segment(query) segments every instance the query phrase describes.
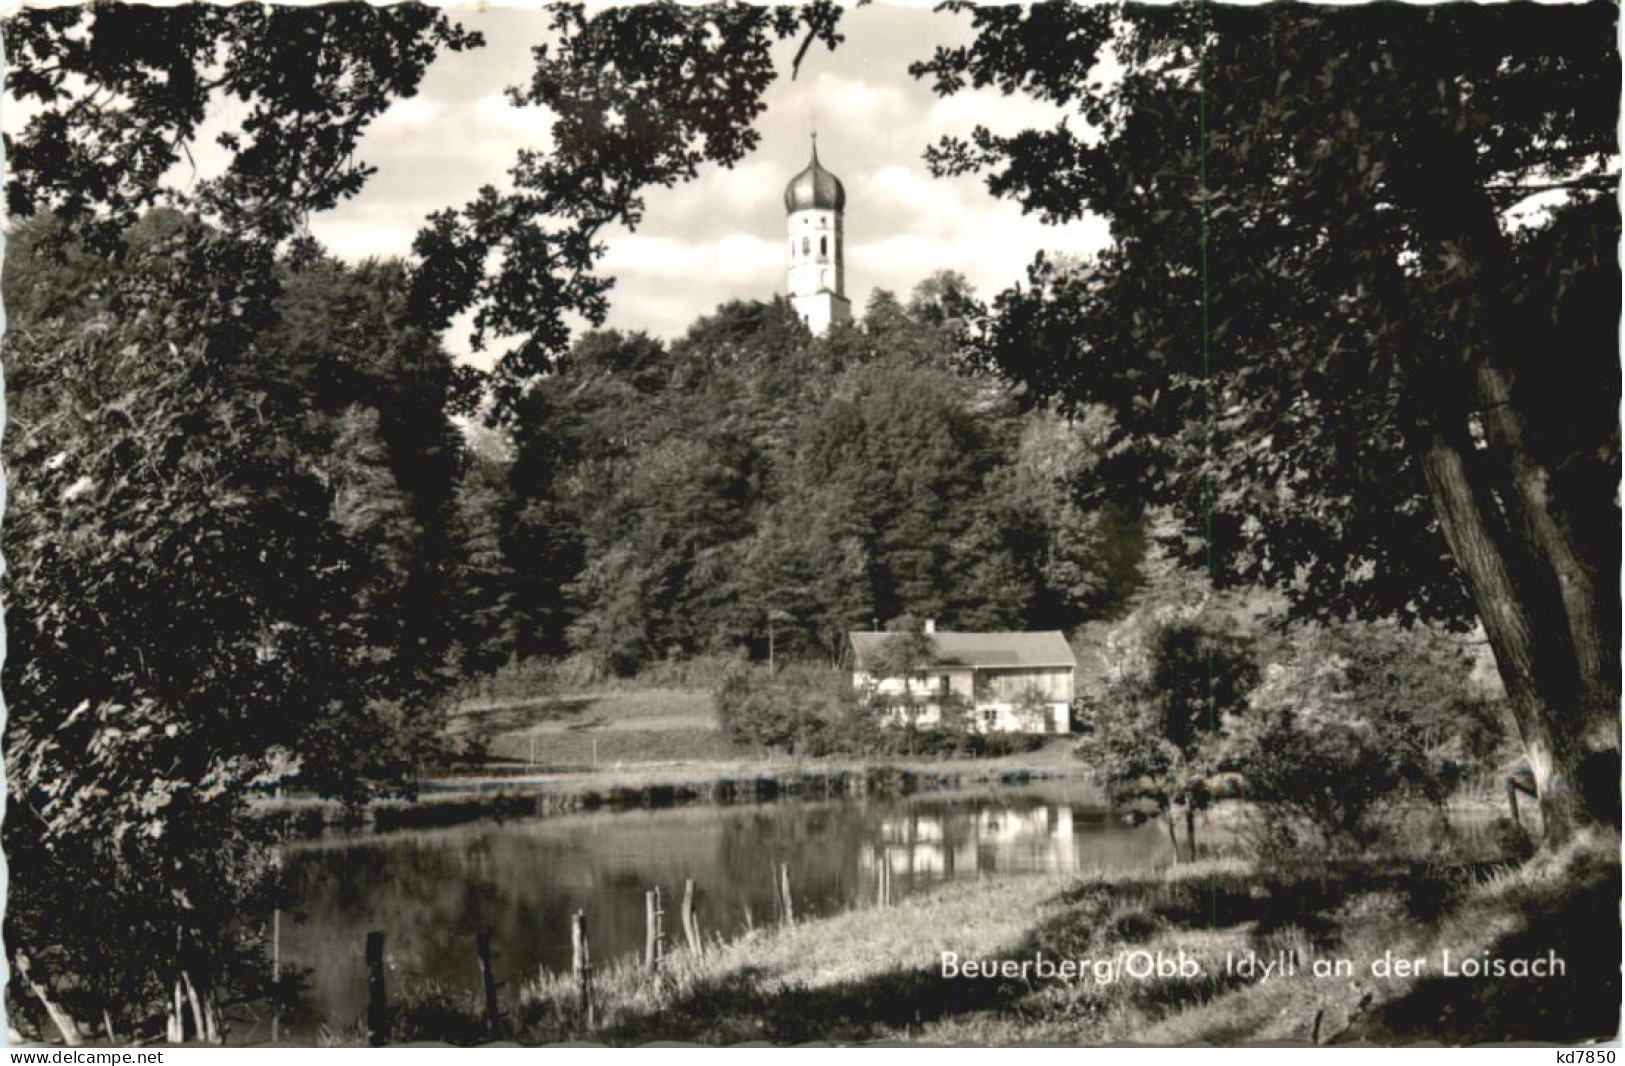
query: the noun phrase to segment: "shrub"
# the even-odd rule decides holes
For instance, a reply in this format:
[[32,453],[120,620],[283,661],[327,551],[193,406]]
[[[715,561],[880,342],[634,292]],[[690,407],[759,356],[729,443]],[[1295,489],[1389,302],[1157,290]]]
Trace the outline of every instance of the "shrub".
[[1360,855],[1393,843],[1403,822],[1415,811],[1415,798],[1440,799],[1430,769],[1401,732],[1367,719],[1333,720],[1284,708],[1261,713],[1236,730],[1237,767],[1247,780],[1249,798],[1254,800],[1252,837],[1263,858],[1284,861],[1312,856]]
[[1194,812],[1207,806],[1215,795],[1213,783],[1222,769],[1220,731],[1225,718],[1241,707],[1260,676],[1250,645],[1235,636],[1210,628],[1192,617],[1149,620],[1140,636],[1144,652],[1108,686],[1102,698],[1090,701],[1089,732],[1073,751],[1113,802],[1140,813],[1155,813],[1165,819],[1171,840],[1176,837],[1174,807],[1184,808],[1188,855],[1196,856]]
[[758,667],[741,665],[725,674],[714,695],[720,725],[736,745],[806,755],[830,754],[837,746],[834,735],[852,729],[853,700],[843,673],[818,667],[793,666],[774,672]]
[[1248,798],[1254,801],[1249,835],[1265,861],[1283,864],[1357,856],[1395,844],[1420,807],[1441,805],[1449,779],[1448,762],[1429,749],[1398,701],[1380,702],[1354,691],[1347,673],[1348,662],[1314,633],[1298,638],[1290,663],[1271,665],[1246,711],[1227,720],[1222,761],[1245,777]]

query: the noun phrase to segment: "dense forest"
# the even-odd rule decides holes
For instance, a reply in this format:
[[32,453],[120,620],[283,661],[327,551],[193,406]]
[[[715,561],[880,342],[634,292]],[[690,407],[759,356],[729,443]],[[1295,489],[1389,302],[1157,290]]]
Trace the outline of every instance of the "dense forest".
[[510,598],[497,616],[508,629],[477,636],[483,656],[581,653],[601,672],[628,673],[653,660],[721,653],[767,658],[770,627],[780,657],[833,661],[845,632],[908,613],[964,628],[1067,627],[1111,609],[1128,592],[1141,542],[1136,522],[1111,508],[1080,508],[1075,491],[1098,458],[1098,428],[1023,409],[1018,397],[996,381],[962,372],[955,358],[953,300],[967,298],[957,278],[940,276],[921,285],[907,303],[876,292],[859,326],[814,339],[782,301],[729,304],[697,322],[674,344],[611,331],[589,334],[520,401],[513,424],[511,460],[482,456],[470,465],[462,512],[470,523],[493,519],[507,575],[480,575]]
[[[43,222],[17,234],[9,293],[14,427],[9,449],[19,501],[54,496],[56,506],[21,509],[10,537],[82,545],[105,565],[69,571],[67,551],[18,551],[18,648],[32,652],[28,589],[46,578],[70,582],[116,566],[130,583],[154,564],[154,544],[101,528],[149,511],[172,522],[192,500],[170,497],[182,487],[140,477],[157,457],[182,458],[223,481],[194,528],[155,528],[184,562],[120,597],[123,611],[145,602],[222,640],[213,591],[186,622],[184,585],[238,571],[253,554],[270,583],[296,571],[312,574],[306,611],[325,598],[341,639],[324,640],[335,663],[356,655],[376,664],[374,698],[417,706],[454,682],[520,659],[577,655],[599,675],[628,674],[651,662],[708,654],[766,659],[833,661],[844,633],[908,614],[963,628],[1067,628],[1118,613],[1135,588],[1146,541],[1137,515],[1080,501],[1103,442],[1103,416],[1057,417],[959,360],[960,311],[974,299],[957,276],[926,278],[906,302],[877,291],[859,324],[814,338],[781,300],[731,303],[700,319],[675,343],[609,330],[590,332],[500,411],[433,336],[408,321],[407,267],[394,261],[345,265],[303,239],[278,260],[265,319],[250,325],[252,358],[223,358],[187,328],[189,278],[176,257],[216,246],[219,234],[175,211],[154,211],[131,229],[124,257],[101,258]],[[275,662],[278,641],[305,639],[292,620],[247,620],[243,655]],[[108,633],[99,653],[115,676],[156,651]],[[200,390],[219,406],[210,433],[174,400],[181,389]],[[171,353],[153,365],[130,357],[137,344]]]

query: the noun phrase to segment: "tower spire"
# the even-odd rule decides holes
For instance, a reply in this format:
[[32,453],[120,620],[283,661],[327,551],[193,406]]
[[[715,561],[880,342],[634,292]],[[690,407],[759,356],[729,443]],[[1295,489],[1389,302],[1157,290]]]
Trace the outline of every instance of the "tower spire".
[[844,247],[843,214],[847,195],[839,179],[820,165],[815,111],[809,116],[810,162],[787,184],[784,196],[789,238],[788,289],[792,305],[815,334],[823,334],[835,323],[852,321],[850,306],[844,291]]

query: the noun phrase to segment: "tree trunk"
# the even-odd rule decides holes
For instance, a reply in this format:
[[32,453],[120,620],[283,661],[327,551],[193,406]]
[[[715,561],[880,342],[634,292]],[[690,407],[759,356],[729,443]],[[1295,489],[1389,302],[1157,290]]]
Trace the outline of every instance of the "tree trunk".
[[1176,863],[1181,862],[1181,855],[1176,826],[1171,806],[1163,807],[1164,820],[1173,849],[1174,858]]
[[15,957],[16,968],[31,992],[42,1005],[47,1015],[60,1034],[65,1046],[78,1047],[82,1042],[82,1036],[76,1023],[69,1013],[56,1001],[49,987],[49,980],[42,976],[36,977],[29,957],[19,952]]
[[1619,634],[1603,622],[1594,567],[1581,555],[1568,522],[1555,512],[1549,492],[1551,474],[1531,453],[1525,440],[1524,419],[1515,405],[1510,377],[1496,366],[1487,364],[1477,370],[1478,392],[1490,436],[1505,455],[1510,465],[1510,484],[1524,528],[1522,533],[1547,563],[1558,592],[1578,671],[1578,683],[1589,732],[1612,723],[1619,702]]
[[1185,811],[1186,833],[1190,861],[1195,862],[1197,859],[1196,822],[1195,808],[1191,805],[1187,804]]
[[199,1039],[216,1042],[210,1038],[210,1027],[207,1020],[205,1011],[196,987],[187,971],[183,970],[181,975],[188,1003],[190,1007],[193,1020],[193,1028]]
[[1580,790],[1584,718],[1578,668],[1561,615],[1548,600],[1549,590],[1506,524],[1475,467],[1479,460],[1463,425],[1453,434],[1437,423],[1428,431],[1421,461],[1443,534],[1468,583],[1495,656],[1537,785],[1547,843],[1560,843],[1590,818]]
[[216,989],[212,984],[203,991],[203,1001],[205,1024],[205,1039],[211,1044],[219,1045],[224,1043],[224,1034]]
[[166,1019],[166,1041],[171,1044],[183,1044],[185,1040],[185,1019],[183,1001],[183,992],[179,976],[174,979],[171,991],[171,999]]
[[[1512,246],[1479,173],[1477,150],[1458,118],[1469,102],[1445,97],[1438,134],[1419,143],[1402,179],[1419,183],[1410,196],[1431,208],[1420,218],[1426,262],[1440,267],[1428,299],[1469,312],[1448,329],[1460,351],[1433,351],[1435,373],[1415,395],[1423,412],[1422,462],[1441,528],[1465,577],[1493,648],[1534,775],[1548,844],[1562,842],[1583,823],[1618,819],[1619,637],[1617,619],[1604,611],[1594,570],[1578,549],[1573,531],[1550,496],[1551,478],[1531,447],[1503,351],[1518,336],[1516,307],[1504,297],[1512,266]],[[1468,430],[1473,417],[1481,418],[1487,449]],[[1418,352],[1431,348],[1419,335],[1409,341]]]

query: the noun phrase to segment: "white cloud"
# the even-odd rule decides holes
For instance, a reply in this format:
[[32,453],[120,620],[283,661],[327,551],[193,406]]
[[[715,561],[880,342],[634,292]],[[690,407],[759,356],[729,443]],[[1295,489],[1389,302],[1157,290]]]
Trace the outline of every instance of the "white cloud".
[[[885,4],[851,11],[847,43],[834,53],[812,48],[796,80],[782,74],[767,91],[758,150],[732,169],[704,166],[696,182],[646,191],[647,211],[638,232],[605,232],[603,272],[616,278],[608,325],[674,337],[726,299],[767,299],[784,287],[782,189],[807,160],[809,131],[816,120],[821,160],[847,184],[848,293],[860,309],[874,286],[904,294],[936,269],[958,269],[986,296],[1019,279],[1039,248],[1085,254],[1105,245],[1105,226],[1098,220],[1051,228],[990,197],[979,178],[934,179],[928,172],[921,153],[945,133],[964,134],[980,123],[1002,133],[1055,123],[1056,109],[988,89],[941,98],[905,72],[909,61],[964,39],[963,20]],[[502,187],[519,148],[548,146],[548,116],[543,108],[513,108],[502,91],[528,77],[531,47],[544,36],[544,12],[458,11],[467,25],[487,31],[487,48],[437,59],[417,97],[399,102],[375,124],[360,152],[379,172],[359,198],[312,222],[318,237],[345,257],[408,253],[412,237],[429,211],[465,203],[486,183]],[[781,45],[777,58],[786,65],[796,42]],[[450,347],[466,354],[466,340],[448,335]]]
[[334,212],[329,215],[312,218],[310,225],[311,234],[331,253],[346,260],[357,261],[368,258],[385,258],[407,254],[421,221],[398,215],[377,218],[370,212],[351,214]]
[[371,131],[416,131],[442,124],[447,110],[447,103],[419,95],[395,101],[373,124]]
[[920,167],[894,164],[882,168],[861,184],[849,204],[849,211],[890,221],[897,218],[899,212],[908,216],[911,225],[936,232],[955,227],[970,213],[974,213],[980,205],[966,203],[954,183],[933,179]]
[[861,80],[822,72],[812,82],[810,88],[801,93],[803,106],[808,106],[819,124],[831,129],[848,122],[871,128],[882,129],[897,121],[911,118],[913,111],[901,87],[869,80]]
[[501,91],[483,95],[468,110],[482,141],[499,141],[503,147],[515,149],[522,145],[545,150],[551,147],[551,133],[552,111],[539,105],[518,107]]
[[782,259],[782,244],[777,239],[769,242],[753,234],[731,233],[710,241],[687,241],[669,237],[629,234],[610,242],[601,269],[618,277],[617,289],[641,280],[725,282],[746,287],[771,274]]

